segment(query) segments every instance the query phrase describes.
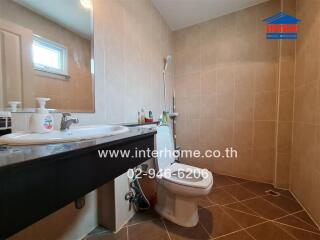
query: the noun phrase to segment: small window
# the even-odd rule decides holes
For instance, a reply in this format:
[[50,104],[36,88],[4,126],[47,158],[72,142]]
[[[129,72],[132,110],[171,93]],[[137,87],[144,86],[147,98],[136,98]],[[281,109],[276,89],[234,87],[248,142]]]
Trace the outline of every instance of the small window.
[[67,49],[63,45],[56,43],[44,38],[34,35],[32,48],[33,50],[33,64],[35,69],[37,70],[55,74],[66,75],[68,74],[67,65]]

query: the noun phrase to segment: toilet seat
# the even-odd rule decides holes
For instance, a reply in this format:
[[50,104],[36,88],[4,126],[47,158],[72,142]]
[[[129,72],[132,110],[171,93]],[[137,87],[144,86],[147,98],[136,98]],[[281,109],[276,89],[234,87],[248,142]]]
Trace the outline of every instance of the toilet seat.
[[174,163],[165,169],[161,176],[162,180],[163,180],[179,185],[192,188],[199,188],[206,189],[210,186],[212,185],[212,181],[213,181],[212,175],[208,170],[199,168],[184,164],[176,163]]

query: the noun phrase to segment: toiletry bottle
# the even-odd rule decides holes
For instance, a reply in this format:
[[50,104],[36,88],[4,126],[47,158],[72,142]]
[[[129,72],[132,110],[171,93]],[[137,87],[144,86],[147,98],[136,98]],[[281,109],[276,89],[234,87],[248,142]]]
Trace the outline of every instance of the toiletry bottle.
[[152,123],[153,121],[153,115],[152,111],[149,111],[149,117],[151,120]]
[[162,116],[162,123],[163,125],[167,125],[169,120],[168,112],[167,111],[163,111]]
[[37,98],[38,103],[40,107],[36,109],[36,112],[31,115],[29,123],[29,128],[31,132],[36,133],[44,133],[49,132],[53,130],[54,121],[53,117],[45,107],[46,102],[50,100],[50,98]]
[[138,124],[141,124],[141,115],[139,110],[138,113]]
[[145,110],[143,107],[141,110],[141,124],[144,124],[145,122]]
[[22,103],[19,101],[9,101],[8,103],[10,107],[10,111],[13,112],[17,112],[17,106]]

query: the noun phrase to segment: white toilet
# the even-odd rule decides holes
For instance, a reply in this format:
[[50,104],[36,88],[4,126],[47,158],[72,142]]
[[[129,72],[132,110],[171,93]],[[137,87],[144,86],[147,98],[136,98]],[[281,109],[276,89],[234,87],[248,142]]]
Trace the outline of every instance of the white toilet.
[[211,191],[213,184],[213,178],[211,172],[205,169],[202,169],[179,163],[175,163],[175,158],[170,154],[160,154],[160,151],[164,152],[173,151],[174,147],[173,140],[170,127],[166,126],[160,126],[157,128],[156,143],[156,148],[158,152],[158,157],[156,160],[156,166],[159,173],[157,177],[157,203],[155,208],[158,213],[165,218],[183,227],[191,227],[196,226],[199,220],[198,211],[198,203],[197,199],[198,197],[207,195]]

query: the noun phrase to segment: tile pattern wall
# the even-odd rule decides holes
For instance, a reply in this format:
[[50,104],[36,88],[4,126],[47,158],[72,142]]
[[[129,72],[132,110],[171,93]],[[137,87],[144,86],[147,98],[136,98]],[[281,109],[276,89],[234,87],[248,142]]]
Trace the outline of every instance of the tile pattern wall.
[[299,39],[297,40],[296,59],[296,74],[294,88],[294,109],[293,132],[293,138],[291,172],[290,187],[293,192],[312,215],[319,225],[320,223],[320,207],[319,203],[320,195],[320,162],[319,158],[320,154],[320,80],[319,70],[320,38],[319,32],[320,18],[320,1],[316,0],[307,0],[309,1],[297,0],[297,17],[302,20],[300,27]]
[[[293,108],[293,101],[294,93],[293,88],[294,84],[295,62],[295,49],[296,41],[288,40],[282,40],[280,43],[280,54],[279,63],[280,71],[279,76],[277,116],[276,135],[277,133],[276,144],[275,176],[274,183],[278,187],[289,189],[290,173],[290,165],[292,141],[292,130]],[[296,16],[296,0],[281,0],[281,7],[282,11],[293,16]]]
[[[162,72],[164,65],[164,57],[173,52],[173,48],[171,31],[164,21],[159,13],[152,4],[150,0],[140,0],[136,1],[128,0],[109,0],[105,2],[104,0],[96,0],[98,14],[100,18],[96,20],[96,28],[95,30],[98,34],[96,45],[100,49],[96,53],[95,57],[99,62],[97,65],[97,78],[103,78],[104,84],[99,90],[96,95],[99,100],[97,111],[106,113],[106,121],[111,123],[132,122],[137,122],[138,115],[138,111],[143,107],[154,112],[155,118],[158,118],[163,108],[163,89]],[[172,95],[172,87],[173,65],[168,66],[167,83],[167,89],[168,103]]]
[[[163,104],[163,86],[162,79],[163,57],[173,52],[172,32],[149,0],[94,0],[94,45],[96,70],[95,75],[95,114],[77,114],[80,120],[80,124],[104,124],[113,123],[136,122],[138,110],[142,107],[153,110],[156,118],[162,112]],[[49,239],[80,239],[97,226],[97,190],[93,193],[86,197],[86,208],[82,210],[74,210],[74,205],[70,204],[64,208],[22,231],[10,239],[42,239],[44,235]],[[114,186],[116,222],[117,228],[125,223],[132,214],[129,210],[128,202],[123,197],[128,189],[127,175],[125,174],[116,179]],[[29,114],[14,114],[15,130],[27,130]],[[173,64],[168,67],[167,92],[167,102],[171,102],[172,88]],[[111,196],[100,194],[100,200]],[[59,124],[60,116],[55,115],[55,121]],[[67,226],[67,229],[61,228]]]
[[177,110],[180,114],[177,127],[177,136],[178,144],[184,149],[223,149],[231,145],[238,150],[238,158],[226,159],[184,159],[185,162],[202,167],[206,167],[217,172],[265,182],[273,182],[274,173],[277,101],[277,93],[279,73],[279,42],[265,40],[265,26],[261,20],[279,11],[281,1],[273,0],[262,4],[178,31],[174,33],[175,61],[175,88],[177,99]]

